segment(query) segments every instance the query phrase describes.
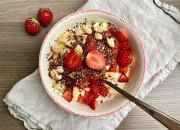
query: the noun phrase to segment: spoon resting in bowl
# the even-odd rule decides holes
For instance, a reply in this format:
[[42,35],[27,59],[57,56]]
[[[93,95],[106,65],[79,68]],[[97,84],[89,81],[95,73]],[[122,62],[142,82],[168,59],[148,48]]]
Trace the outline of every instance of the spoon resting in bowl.
[[147,104],[133,96],[120,88],[108,81],[104,80],[103,81],[103,82],[111,87],[121,94],[128,99],[144,110],[146,112],[158,121],[166,127],[171,130],[180,130],[180,122],[177,120],[160,111],[153,107]]

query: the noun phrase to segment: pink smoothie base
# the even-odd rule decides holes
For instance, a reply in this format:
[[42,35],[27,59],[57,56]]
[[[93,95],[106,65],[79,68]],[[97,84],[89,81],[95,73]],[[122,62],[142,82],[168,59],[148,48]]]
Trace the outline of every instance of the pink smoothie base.
[[134,33],[138,39],[140,43],[141,47],[142,51],[143,49],[144,61],[143,76],[141,80],[141,82],[139,86],[134,95],[135,96],[137,95],[140,89],[144,78],[146,66],[146,61],[144,48],[140,39],[139,35],[137,33],[129,23],[124,20],[119,16],[111,13],[99,10],[86,10],[82,11],[78,11],[71,14],[65,17],[56,23],[51,29],[46,36],[43,42],[40,50],[39,61],[39,72],[41,80],[48,94],[53,100],[53,101],[65,110],[69,112],[70,113],[80,116],[87,117],[92,117],[90,118],[105,116],[109,115],[121,110],[127,106],[131,101],[128,102],[121,107],[116,110],[113,111],[108,113],[96,116],[82,115],[74,112],[63,106],[58,102],[57,103],[57,99],[53,98],[53,97],[48,90],[46,85],[45,84],[43,79],[42,76],[40,64],[40,60],[42,56],[42,49],[44,46],[46,42],[48,36],[55,27],[63,21],[70,17],[81,13],[92,12],[99,12],[105,14],[107,14],[113,16],[117,18],[123,22],[128,26],[130,27],[130,28]]

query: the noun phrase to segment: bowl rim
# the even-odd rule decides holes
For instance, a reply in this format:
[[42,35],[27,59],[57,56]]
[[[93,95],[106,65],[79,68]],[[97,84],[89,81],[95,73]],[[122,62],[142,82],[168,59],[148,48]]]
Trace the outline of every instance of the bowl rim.
[[142,78],[137,90],[136,91],[134,95],[135,96],[137,95],[142,85],[143,80],[145,75],[146,65],[146,57],[144,47],[137,32],[135,30],[129,23],[119,16],[115,14],[108,12],[100,10],[83,10],[81,11],[77,11],[66,16],[58,21],[50,30],[46,35],[41,46],[39,55],[39,59],[38,68],[40,76],[41,81],[46,91],[53,101],[62,108],[72,114],[73,114],[84,117],[90,117],[92,118],[106,116],[110,115],[116,112],[121,110],[127,106],[131,101],[129,101],[125,104],[119,108],[110,112],[104,114],[98,115],[93,116],[89,115],[80,114],[70,110],[64,106],[59,103],[50,93],[48,90],[48,88],[44,82],[42,74],[41,65],[41,63],[42,51],[44,47],[48,37],[57,25],[61,23],[63,21],[64,21],[70,17],[71,17],[78,14],[92,12],[96,12],[108,15],[110,15],[117,18],[123,22],[129,27],[130,27],[131,31],[133,31],[133,32],[136,36],[140,44],[141,48],[141,49],[143,52],[143,73]]

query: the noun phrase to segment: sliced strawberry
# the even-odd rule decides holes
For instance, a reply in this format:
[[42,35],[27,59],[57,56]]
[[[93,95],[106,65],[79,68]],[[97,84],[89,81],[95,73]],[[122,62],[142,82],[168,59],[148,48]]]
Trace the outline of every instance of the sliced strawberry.
[[100,78],[98,74],[93,74],[93,76],[92,74],[89,82],[91,83],[91,85],[97,82],[99,79]]
[[89,75],[87,76],[86,76],[84,80],[76,85],[81,89],[84,89],[88,87],[91,81],[89,80],[91,80],[91,76]]
[[116,40],[115,41],[115,45],[113,49],[113,53],[116,54],[118,53],[120,49],[119,48],[120,43]]
[[116,58],[113,58],[112,60],[113,64],[116,64],[117,62]]
[[90,102],[89,98],[91,93],[90,92],[86,92],[88,93],[85,93],[83,101],[85,104],[89,104]]
[[73,96],[72,95],[72,90],[71,89],[67,89],[63,96],[69,103],[71,101]]
[[120,51],[131,51],[131,47],[129,43],[121,43],[123,44],[119,44],[119,47]]
[[123,74],[119,77],[118,82],[128,82],[129,80],[129,78],[124,74]]
[[91,102],[99,97],[98,93],[95,93],[87,92],[84,97],[84,100],[85,104],[90,104]]
[[107,96],[108,92],[108,90],[104,83],[100,83],[99,86],[99,94],[105,97]]
[[98,102],[95,100],[94,100],[88,105],[94,110],[96,110],[97,106],[98,106]]
[[82,83],[78,84],[78,87],[81,89],[87,88],[89,86],[90,82],[88,80],[84,80]]
[[72,71],[73,71],[81,67],[82,65],[82,56],[77,53],[73,50],[72,50],[67,54],[66,59],[66,67]]
[[86,53],[90,51],[96,50],[96,41],[93,37],[89,36],[88,35],[85,45],[85,51]]
[[120,67],[119,70],[120,73],[125,74],[127,73],[128,69],[128,67]]
[[99,93],[99,87],[97,83],[95,82],[93,82],[90,86],[90,92],[93,93]]
[[115,31],[113,28],[109,28],[105,33],[106,36],[114,36],[115,34],[116,29]]
[[118,65],[114,64],[110,66],[109,71],[113,72],[117,72],[117,66]]
[[120,67],[125,67],[132,63],[133,57],[133,56],[132,52],[124,51],[120,51],[122,52],[119,52],[117,59],[117,63],[118,63]]
[[99,79],[99,75],[98,74],[94,74],[92,77],[93,81],[97,81]]
[[124,31],[126,30],[119,30],[115,32],[115,37],[117,38],[118,42],[123,43],[124,42],[128,42],[128,37],[126,32]]
[[84,97],[80,94],[78,98],[77,102],[81,104],[84,104]]
[[95,51],[91,51],[87,54],[86,59],[86,63],[89,68],[96,70],[101,70],[105,68],[106,64],[105,58],[104,57],[102,53],[98,51],[94,50]]

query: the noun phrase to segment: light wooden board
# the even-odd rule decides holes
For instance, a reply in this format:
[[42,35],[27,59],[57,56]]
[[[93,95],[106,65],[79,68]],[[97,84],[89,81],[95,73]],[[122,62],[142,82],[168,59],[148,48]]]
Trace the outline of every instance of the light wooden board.
[[[10,114],[8,110],[6,105],[2,101],[4,97],[16,82],[33,72],[37,67],[39,50],[44,37],[51,27],[55,23],[60,19],[69,14],[77,10],[80,6],[84,4],[87,0],[52,0],[51,1],[45,0],[15,0],[11,1],[5,0],[1,0],[0,3],[0,130],[25,130],[23,122],[16,119]],[[180,120],[180,93],[179,88],[180,80],[180,65],[178,65],[171,75],[145,98],[144,101],[155,107]],[[160,130],[164,130],[165,128],[144,112],[137,107],[135,107],[129,114],[122,123],[116,130],[148,130],[153,129]],[[47,28],[42,28],[40,33],[36,36],[29,36],[25,33],[23,25],[24,21],[27,17],[36,17],[36,13],[39,7],[48,7],[53,10],[54,14],[54,19],[51,25]],[[162,0],[169,4],[173,4],[175,6],[180,9],[180,0]]]

